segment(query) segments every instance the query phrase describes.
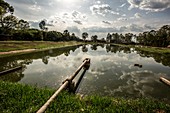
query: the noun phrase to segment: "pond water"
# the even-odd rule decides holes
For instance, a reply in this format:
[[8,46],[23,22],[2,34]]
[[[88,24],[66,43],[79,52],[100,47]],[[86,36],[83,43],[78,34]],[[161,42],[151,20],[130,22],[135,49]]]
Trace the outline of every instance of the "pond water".
[[[111,45],[85,45],[83,46],[79,46],[69,47],[61,49],[54,49],[41,52],[31,53],[23,55],[19,55],[14,57],[0,58],[1,65],[0,66],[0,71],[4,70],[23,64],[26,66],[23,69],[3,76],[0,76],[0,80],[23,83],[31,85],[35,85],[38,87],[48,87],[56,89],[60,86],[62,82],[76,70],[85,58],[91,58],[91,64],[89,69],[86,73],[80,86],[78,92],[84,94],[88,95],[93,94],[121,97],[151,97],[166,100],[170,100],[170,88],[158,80],[162,76],[170,79],[170,55],[166,54],[162,55],[158,54],[149,53],[137,50],[133,48],[120,47]],[[138,64],[142,65],[142,67],[137,67],[133,65]]]

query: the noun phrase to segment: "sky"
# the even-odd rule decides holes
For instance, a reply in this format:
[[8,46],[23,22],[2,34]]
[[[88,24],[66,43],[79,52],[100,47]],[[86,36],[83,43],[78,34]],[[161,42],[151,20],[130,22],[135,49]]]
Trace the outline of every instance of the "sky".
[[75,33],[76,35],[81,37],[82,32],[88,32],[90,38],[93,35],[98,35],[99,38],[105,38],[109,32],[112,33],[120,33],[124,34],[130,32],[136,34],[141,33],[139,32],[149,31],[153,29],[156,30],[165,25],[170,25],[170,0],[4,0],[14,7],[15,10],[14,15],[21,19],[27,20],[30,24],[30,26],[34,28],[38,28],[38,25],[40,21],[45,19],[49,30],[53,30],[57,31],[62,32],[67,29],[71,33]]

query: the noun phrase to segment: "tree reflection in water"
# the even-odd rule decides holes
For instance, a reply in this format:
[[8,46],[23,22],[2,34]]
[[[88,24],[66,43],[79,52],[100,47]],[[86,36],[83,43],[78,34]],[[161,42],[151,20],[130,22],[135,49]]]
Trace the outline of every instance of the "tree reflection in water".
[[42,59],[42,62],[47,65],[48,63],[48,59],[51,57],[55,57],[64,53],[67,57],[69,55],[71,50],[75,51],[79,46],[75,46],[73,47],[69,47],[58,49],[47,50],[45,51],[33,53],[26,54],[20,55],[14,56],[16,57],[10,56],[11,57],[0,58],[1,65],[0,67],[0,71],[8,70],[8,69],[23,65],[23,66],[22,70],[19,70],[15,72],[7,74],[0,76],[0,80],[13,82],[17,82],[21,80],[24,76],[23,71],[24,73],[24,71],[27,67],[28,65],[32,64],[33,60],[40,59]]
[[82,52],[88,52],[88,49],[85,44],[84,46],[83,44],[82,48]]

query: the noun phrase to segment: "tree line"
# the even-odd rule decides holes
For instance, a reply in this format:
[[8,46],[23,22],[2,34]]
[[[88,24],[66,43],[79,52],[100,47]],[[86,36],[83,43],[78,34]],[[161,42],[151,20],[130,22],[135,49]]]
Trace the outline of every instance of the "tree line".
[[8,3],[3,0],[0,0],[0,40],[14,40],[31,41],[70,41],[74,40],[76,41],[80,41],[82,40],[73,33],[69,34],[71,33],[67,30],[63,30],[65,31],[63,33],[55,31],[48,31],[48,27],[47,29],[46,24],[45,20],[42,20],[39,24],[39,26],[41,30],[30,28],[29,22],[26,21],[22,19],[18,19],[17,17],[13,15],[14,11],[13,5],[12,7],[9,3]]
[[138,35],[131,33],[127,33],[123,35],[122,34],[114,33],[108,33],[106,38],[106,42],[114,43],[131,44],[138,44],[146,46],[151,46],[164,47],[168,47],[166,46],[170,45],[170,25],[165,25],[160,28],[161,29],[148,31],[141,33],[138,34]]

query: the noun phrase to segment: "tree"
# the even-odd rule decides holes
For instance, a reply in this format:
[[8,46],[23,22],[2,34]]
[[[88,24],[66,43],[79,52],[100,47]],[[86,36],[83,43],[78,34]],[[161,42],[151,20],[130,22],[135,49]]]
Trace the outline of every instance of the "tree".
[[96,35],[95,35],[91,37],[91,39],[93,42],[97,42],[97,40],[98,36]]
[[133,34],[131,33],[126,33],[125,35],[125,39],[126,43],[130,44],[132,41]]
[[42,20],[39,24],[40,29],[44,31],[47,31],[48,29],[46,26],[46,24],[45,20]]
[[70,40],[76,40],[77,37],[76,36],[73,32],[70,37]]
[[0,0],[0,16],[2,16],[2,17],[6,14],[8,13],[13,14],[14,10],[13,6],[12,6],[8,3],[3,0]]
[[113,33],[112,36],[111,42],[118,43],[119,43],[119,34],[117,33]]
[[110,44],[112,37],[113,36],[109,33],[108,33],[106,38],[106,42],[109,42]]
[[123,34],[121,34],[119,35],[120,41],[121,43],[125,43],[125,36],[124,38]]
[[17,23],[17,18],[16,17],[12,15],[14,11],[14,8],[9,4],[3,0],[0,0],[0,28],[1,34],[5,34],[10,30],[13,28],[15,28],[15,27]]
[[45,40],[43,39],[46,38],[47,33],[45,32],[49,29],[46,27],[46,23],[45,20],[42,20],[39,24],[40,29],[43,31],[43,36],[41,40]]
[[68,30],[64,30],[63,34],[64,40],[69,41],[70,39],[70,34]]
[[20,30],[24,30],[29,28],[30,27],[28,22],[22,19],[18,21],[17,25],[17,29]]
[[89,33],[85,32],[83,34],[82,32],[82,37],[85,42],[86,38],[88,38],[88,34]]

